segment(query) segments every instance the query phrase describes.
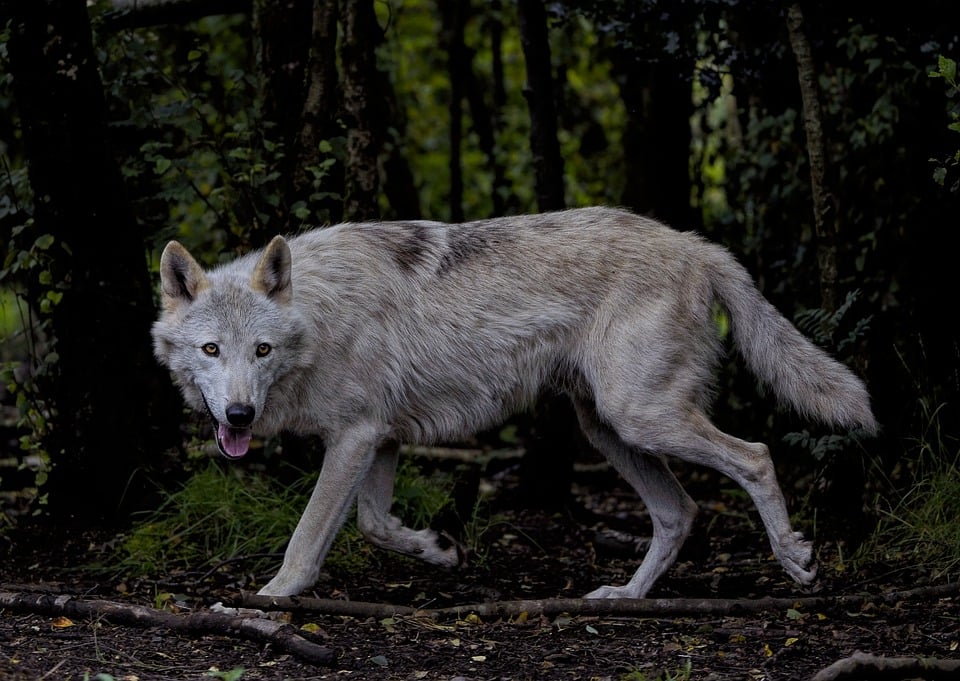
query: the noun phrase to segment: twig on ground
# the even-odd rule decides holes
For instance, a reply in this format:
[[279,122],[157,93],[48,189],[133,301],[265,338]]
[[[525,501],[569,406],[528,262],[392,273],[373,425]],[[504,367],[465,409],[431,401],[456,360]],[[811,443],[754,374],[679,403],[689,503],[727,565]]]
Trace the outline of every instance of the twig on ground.
[[481,617],[512,618],[524,613],[528,616],[555,616],[560,614],[599,616],[638,617],[669,617],[717,614],[734,615],[791,608],[811,610],[842,606],[862,605],[869,602],[889,603],[919,598],[954,596],[960,594],[960,584],[946,584],[877,595],[867,594],[789,598],[731,599],[689,599],[685,598],[637,599],[548,599],[492,602],[440,608],[424,608],[364,602],[302,597],[281,597],[261,596],[243,592],[234,605],[267,611],[274,610],[358,617],[418,616],[437,620],[463,617],[471,613]]
[[101,617],[112,623],[140,627],[161,627],[191,635],[230,635],[261,643],[267,643],[304,661],[319,665],[333,665],[337,654],[331,649],[308,641],[291,625],[264,618],[234,616],[205,611],[180,614],[162,611],[142,606],[102,600],[80,600],[70,596],[0,591],[0,607],[13,611],[78,618]]
[[947,660],[927,658],[893,657],[883,657],[857,652],[851,656],[837,661],[814,675],[810,681],[838,681],[867,679],[881,681],[885,679],[899,681],[903,679],[922,679],[926,681],[951,681],[957,678],[960,671],[960,660]]

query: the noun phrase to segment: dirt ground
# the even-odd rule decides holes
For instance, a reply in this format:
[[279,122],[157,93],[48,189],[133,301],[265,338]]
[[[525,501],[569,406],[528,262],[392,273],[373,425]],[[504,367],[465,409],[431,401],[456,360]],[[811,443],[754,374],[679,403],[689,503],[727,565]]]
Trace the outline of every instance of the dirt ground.
[[[460,616],[436,619],[415,616],[373,617],[297,613],[290,619],[304,637],[334,652],[330,663],[311,664],[275,646],[228,635],[193,634],[160,627],[121,625],[105,617],[70,618],[5,609],[0,614],[0,679],[137,679],[144,681],[203,679],[582,679],[586,680],[721,679],[770,680],[809,679],[819,670],[857,651],[886,656],[960,659],[960,597],[946,593],[882,600],[882,594],[922,588],[926,577],[907,566],[857,568],[840,558],[843,540],[818,527],[821,574],[817,586],[807,589],[792,583],[772,557],[756,513],[726,482],[703,477],[693,483],[701,510],[696,527],[676,566],[658,583],[650,597],[691,599],[826,598],[818,607],[797,606],[673,616],[589,616],[572,613],[547,616],[477,617],[464,610]],[[491,521],[469,566],[449,571],[376,550],[371,566],[346,573],[325,572],[311,594],[321,598],[434,608],[498,601],[578,597],[603,583],[624,583],[639,563],[649,522],[639,501],[610,474],[600,472],[574,487],[573,511],[549,513],[526,507],[506,475],[500,478]],[[66,594],[88,601],[107,600],[184,613],[204,611],[213,602],[257,589],[270,575],[247,575],[240,560],[210,574],[186,573],[155,581],[99,577],[83,569],[114,536],[101,530],[37,526],[0,536],[0,592]]]

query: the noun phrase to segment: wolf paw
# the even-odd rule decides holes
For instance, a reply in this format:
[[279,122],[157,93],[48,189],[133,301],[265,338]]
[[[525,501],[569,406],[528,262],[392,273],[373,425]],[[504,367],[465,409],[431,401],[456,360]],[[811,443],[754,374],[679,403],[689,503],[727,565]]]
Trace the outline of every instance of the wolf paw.
[[606,585],[594,590],[584,596],[585,599],[627,599],[642,598],[644,593],[626,586],[619,587]]
[[802,534],[798,532],[793,532],[789,542],[785,544],[777,554],[779,560],[787,572],[794,580],[803,585],[810,585],[816,578],[818,567],[814,559],[813,542],[804,539]]

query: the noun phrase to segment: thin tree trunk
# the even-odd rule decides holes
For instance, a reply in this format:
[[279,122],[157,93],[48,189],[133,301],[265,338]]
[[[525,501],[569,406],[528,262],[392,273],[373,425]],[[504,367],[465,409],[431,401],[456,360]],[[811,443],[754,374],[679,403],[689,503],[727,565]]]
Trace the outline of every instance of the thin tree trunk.
[[[344,131],[338,121],[340,109],[339,84],[336,55],[338,8],[338,0],[314,0],[311,24],[311,44],[306,76],[306,94],[300,118],[300,128],[294,148],[290,151],[295,157],[288,205],[303,202],[309,216],[305,221],[313,225],[339,222],[343,213],[344,170],[342,162],[335,161],[331,144],[328,152],[321,151],[321,144],[343,135]],[[291,231],[300,225],[300,218],[289,216],[287,230]]]
[[[305,77],[311,46],[311,24],[312,0],[255,0],[253,7],[254,42],[260,83],[258,103],[258,114],[263,137],[277,146],[284,153],[275,160],[277,169],[283,178],[293,178],[296,159],[296,144],[306,87]],[[263,246],[272,235],[286,231],[289,204],[282,202],[277,207],[277,213],[272,224],[260,225],[258,220],[251,225],[249,237],[251,246]]]
[[531,147],[534,163],[537,202],[540,212],[565,208],[564,189],[564,165],[558,138],[557,117],[548,33],[546,12],[542,0],[519,0],[518,5],[521,40],[526,63],[527,84],[523,92],[530,111],[531,133]]
[[[526,61],[527,85],[524,91],[530,112],[531,130],[530,136],[534,167],[538,209],[543,212],[564,209],[564,166],[559,144],[557,118],[546,13],[541,0],[520,0],[518,4],[521,38]],[[566,396],[549,394],[542,397],[534,411],[533,436],[521,466],[522,498],[531,503],[550,508],[563,507],[568,500],[572,478],[575,447],[579,441],[577,421],[572,404]]]
[[450,222],[460,222],[464,221],[462,163],[461,158],[463,134],[462,128],[464,88],[463,72],[469,68],[466,64],[467,58],[467,48],[464,41],[464,31],[469,5],[461,0],[448,0],[440,4],[442,20],[442,41],[447,51],[447,63],[450,88],[450,98],[448,110],[449,122],[449,174],[450,192],[449,196]]
[[344,0],[342,17],[343,33],[342,41],[343,95],[344,118],[347,130],[347,170],[344,215],[347,220],[365,220],[379,217],[378,199],[380,186],[378,157],[384,145],[384,137],[378,132],[384,123],[386,115],[383,99],[377,87],[379,80],[377,76],[376,50],[383,40],[383,32],[377,21],[372,0]]
[[839,212],[836,205],[836,195],[831,191],[827,181],[827,163],[816,71],[810,45],[805,32],[803,14],[799,4],[794,4],[787,9],[787,23],[791,46],[797,61],[799,84],[803,102],[804,124],[807,142],[813,200],[815,233],[817,237],[817,252],[820,277],[821,307],[828,313],[836,312],[838,271],[836,245]]

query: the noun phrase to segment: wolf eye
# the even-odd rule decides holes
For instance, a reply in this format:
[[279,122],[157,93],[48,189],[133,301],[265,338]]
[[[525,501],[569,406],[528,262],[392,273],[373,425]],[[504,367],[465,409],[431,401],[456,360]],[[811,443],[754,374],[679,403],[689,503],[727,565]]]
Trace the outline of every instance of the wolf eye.
[[272,348],[271,344],[266,343],[262,343],[257,346],[256,351],[256,357],[265,357],[271,352]]
[[218,357],[220,353],[218,345],[215,343],[206,343],[201,346],[201,350],[208,356],[213,357]]

